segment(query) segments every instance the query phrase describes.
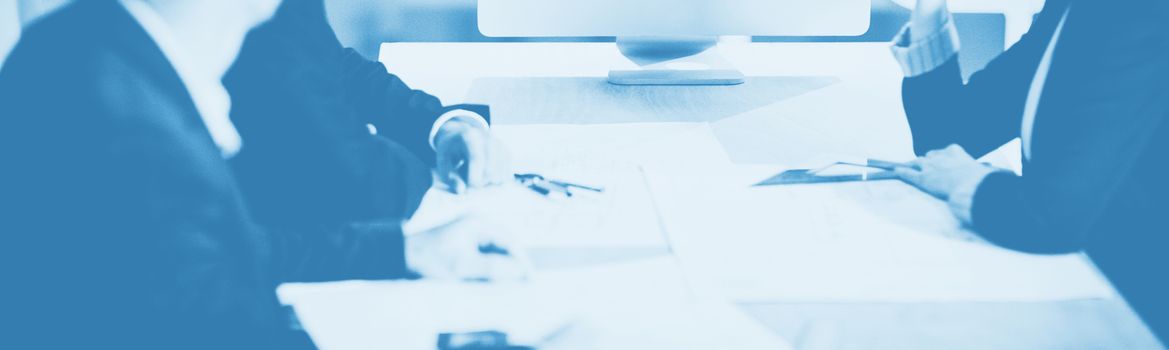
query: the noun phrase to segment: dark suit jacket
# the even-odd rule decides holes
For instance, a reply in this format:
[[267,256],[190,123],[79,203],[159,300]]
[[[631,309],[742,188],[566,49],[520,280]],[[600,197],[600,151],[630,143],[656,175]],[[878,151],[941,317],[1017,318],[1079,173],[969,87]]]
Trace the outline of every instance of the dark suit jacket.
[[[435,157],[427,137],[435,120],[449,109],[433,96],[410,88],[378,62],[372,62],[340,44],[326,19],[323,0],[285,0],[274,19],[252,32],[246,40],[239,59],[224,80],[233,99],[232,116],[246,144],[240,155],[231,162],[240,180],[246,198],[261,222],[267,224],[333,223],[374,218],[402,218],[411,215],[430,184],[430,169]],[[371,135],[366,124],[375,125],[379,135]],[[486,116],[486,109],[471,107]]]
[[306,227],[278,232],[263,229],[252,223],[231,171],[215,146],[177,74],[145,31],[113,0],[78,1],[27,29],[0,74],[0,159],[4,163],[0,183],[0,273],[4,297],[0,298],[1,349],[184,349],[293,349],[313,347],[303,332],[289,330],[289,314],[277,301],[274,290],[279,282],[358,278],[389,278],[404,275],[402,237],[397,222]]
[[[1169,283],[1163,282],[1162,271],[1169,263],[1169,229],[1164,218],[1169,198],[1166,157],[1169,146],[1169,40],[1169,1],[1115,0],[1074,0],[1056,50],[1031,136],[1031,159],[1024,164],[1024,177],[1001,173],[989,176],[980,186],[973,201],[973,228],[988,240],[1009,248],[1036,253],[1063,253],[1084,250],[1160,337],[1169,336]],[[904,99],[918,154],[956,142],[978,156],[1020,135],[1025,101],[1040,60],[1069,1],[1050,0],[1028,35],[963,86],[955,60],[928,74],[905,80]]]

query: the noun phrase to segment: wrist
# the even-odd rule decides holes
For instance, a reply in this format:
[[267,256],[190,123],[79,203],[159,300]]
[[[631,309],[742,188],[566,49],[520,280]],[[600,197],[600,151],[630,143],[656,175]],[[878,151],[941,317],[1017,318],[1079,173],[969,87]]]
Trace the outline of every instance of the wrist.
[[466,131],[468,127],[481,128],[485,130],[489,129],[489,125],[484,117],[474,112],[459,109],[450,111],[440,116],[435,122],[431,129],[429,137],[429,143],[432,148],[436,148],[437,144],[437,139],[444,134]]
[[426,255],[425,251],[430,239],[426,234],[408,234],[404,236],[403,246],[405,267],[407,271],[418,274],[422,274],[421,268],[424,264],[422,260],[424,260]]
[[897,35],[891,48],[893,54],[902,68],[905,77],[910,78],[919,76],[933,71],[952,59],[959,52],[960,44],[956,29],[948,12],[943,11],[940,18],[931,20],[923,19],[914,19]]

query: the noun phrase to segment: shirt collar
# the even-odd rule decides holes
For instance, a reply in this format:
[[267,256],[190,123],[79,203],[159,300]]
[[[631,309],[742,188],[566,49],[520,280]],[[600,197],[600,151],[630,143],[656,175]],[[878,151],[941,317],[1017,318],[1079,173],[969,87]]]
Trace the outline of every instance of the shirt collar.
[[204,68],[207,64],[201,64],[198,56],[188,54],[185,47],[179,45],[172,28],[167,22],[151,5],[140,0],[118,0],[122,5],[143,28],[170,62],[186,88],[201,118],[225,160],[237,154],[242,147],[242,140],[230,117],[231,102],[229,93],[223,85],[221,76]]

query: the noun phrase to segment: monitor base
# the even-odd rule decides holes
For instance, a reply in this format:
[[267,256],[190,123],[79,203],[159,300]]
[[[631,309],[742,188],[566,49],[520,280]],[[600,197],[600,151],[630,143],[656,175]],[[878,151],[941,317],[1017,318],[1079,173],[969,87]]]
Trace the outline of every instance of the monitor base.
[[658,85],[714,86],[738,85],[745,83],[745,77],[740,71],[728,69],[708,70],[680,70],[658,69],[648,69],[646,70],[616,70],[610,71],[608,78],[609,83],[616,85],[633,86]]
[[616,45],[622,54],[641,68],[634,70],[614,70],[610,72],[608,81],[612,84],[632,86],[647,85],[736,85],[744,83],[744,75],[734,68],[713,49],[719,42],[719,37],[618,37]]

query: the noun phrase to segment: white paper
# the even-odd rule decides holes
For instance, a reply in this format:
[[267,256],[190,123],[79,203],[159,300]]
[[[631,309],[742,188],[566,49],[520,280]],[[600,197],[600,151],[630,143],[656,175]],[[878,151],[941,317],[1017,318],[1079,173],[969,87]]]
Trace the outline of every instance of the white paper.
[[544,196],[528,188],[515,184],[472,191],[463,195],[456,195],[438,188],[432,189],[427,193],[421,206],[414,216],[404,227],[407,232],[418,232],[450,222],[466,215],[474,215],[478,218],[489,221],[517,242],[529,248],[602,247],[665,247],[666,241],[643,174],[638,166],[630,165],[622,167],[611,166],[602,173],[587,174],[578,171],[575,182],[604,188],[604,192],[575,191],[573,198],[555,194]]
[[789,349],[785,343],[730,304],[716,300],[694,298],[673,258],[667,256],[626,263],[583,268],[542,271],[529,283],[484,284],[426,281],[402,282],[347,282],[282,285],[278,291],[283,302],[294,306],[304,327],[322,349],[358,350],[363,349],[434,349],[438,333],[495,330],[507,332],[510,340],[519,344],[538,345],[543,349]]
[[784,169],[754,166],[682,173],[664,167],[646,168],[673,248],[698,291],[725,296],[737,301],[921,302],[976,301],[1039,301],[1113,297],[1113,289],[1081,255],[1037,256],[1009,251],[974,240],[948,211],[946,204],[898,181],[820,185],[753,187],[749,185]]
[[530,248],[565,247],[666,247],[666,241],[657,212],[641,169],[642,164],[664,164],[699,167],[709,163],[724,164],[728,159],[707,125],[688,123],[657,123],[651,124],[495,126],[493,132],[511,148],[515,172],[540,174],[548,178],[602,188],[604,192],[575,191],[571,199],[558,195],[542,196],[529,189],[516,185],[484,189],[457,196],[438,188],[432,189],[426,196],[417,213],[406,225],[406,232],[416,232],[435,227],[469,214],[494,221],[517,237]]

